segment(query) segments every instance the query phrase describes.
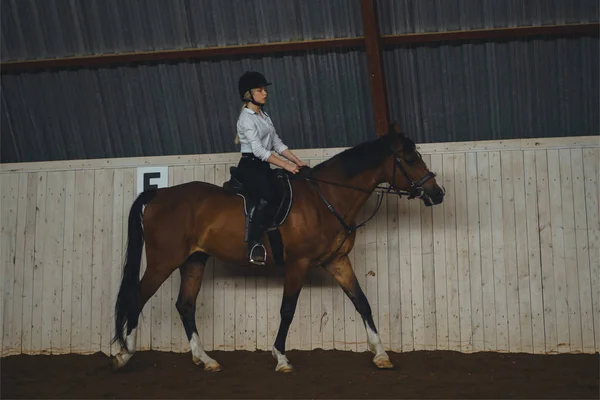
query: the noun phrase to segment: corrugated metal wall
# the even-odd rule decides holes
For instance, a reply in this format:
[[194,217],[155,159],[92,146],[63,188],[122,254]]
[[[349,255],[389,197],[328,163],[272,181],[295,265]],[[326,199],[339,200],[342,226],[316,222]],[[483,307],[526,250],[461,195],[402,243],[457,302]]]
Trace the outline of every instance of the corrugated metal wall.
[[247,69],[261,70],[274,84],[269,89],[270,102],[265,108],[271,115],[282,139],[292,148],[320,148],[348,146],[374,137],[375,131],[370,102],[370,92],[364,56],[361,52],[334,52],[336,53],[263,58],[254,60],[184,63],[91,70],[51,72],[2,76],[2,118],[14,135],[3,135],[2,154],[3,162],[212,153],[235,151],[236,120],[241,106],[237,92],[237,79]]
[[547,25],[573,23],[594,22],[599,20],[599,5],[597,0],[377,0],[381,34],[394,34],[418,32],[447,31],[492,28]]
[[600,133],[598,113],[599,107],[599,42],[597,38],[516,41],[496,43],[465,44],[458,46],[434,46],[404,47],[386,51],[384,58],[390,113],[408,133],[417,136],[419,142],[433,142],[519,138],[592,135]]
[[[1,162],[24,162],[67,159],[127,157],[237,151],[233,141],[240,104],[236,92],[237,77],[247,69],[262,70],[273,83],[268,108],[284,141],[292,148],[347,147],[372,137],[375,131],[364,51],[339,51],[207,61],[154,64],[139,66],[2,75],[1,100]],[[599,134],[598,39],[536,40],[496,43],[387,48],[384,57],[391,120],[396,120],[418,142],[450,141]],[[362,36],[360,0],[331,0],[259,1],[251,7],[244,1],[149,0],[145,1],[6,0],[2,2],[2,60],[43,58],[48,57],[340,37]],[[468,1],[404,1],[378,0],[382,34],[599,20],[597,1],[579,0],[568,4],[525,0],[472,2]]]
[[360,0],[264,0],[251,2],[242,0],[58,0],[2,0],[2,60],[43,58],[47,57],[125,52],[262,43],[284,41],[358,36],[362,35],[362,25]]

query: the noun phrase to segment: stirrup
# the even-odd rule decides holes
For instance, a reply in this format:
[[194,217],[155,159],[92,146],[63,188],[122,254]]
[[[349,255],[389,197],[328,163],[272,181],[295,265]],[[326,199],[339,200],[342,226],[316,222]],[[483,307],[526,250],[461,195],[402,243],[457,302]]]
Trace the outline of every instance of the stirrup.
[[[256,243],[252,248],[250,251],[249,256],[249,262],[256,265],[265,265],[267,257],[267,255],[265,247],[260,243]],[[256,247],[261,247],[264,255],[263,260],[254,260],[252,256]]]

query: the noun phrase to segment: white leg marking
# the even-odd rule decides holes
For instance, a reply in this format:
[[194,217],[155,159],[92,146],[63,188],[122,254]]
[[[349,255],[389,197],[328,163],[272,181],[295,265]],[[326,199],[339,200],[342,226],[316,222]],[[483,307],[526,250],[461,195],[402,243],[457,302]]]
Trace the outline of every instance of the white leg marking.
[[375,355],[373,361],[378,368],[386,369],[394,367],[390,360],[381,342],[379,335],[375,332],[365,323],[368,341],[369,348]]
[[289,362],[285,354],[283,354],[276,349],[274,345],[272,348],[272,353],[273,357],[277,360],[277,365],[275,369],[278,372],[292,372],[293,368]]
[[204,350],[199,337],[197,333],[193,333],[190,342],[191,352],[192,350],[193,362],[197,365],[204,364],[204,369],[207,371],[216,372],[221,370],[221,367],[217,361],[208,356]]
[[121,368],[126,365],[136,351],[136,341],[137,337],[136,333],[136,329],[133,329],[130,334],[126,337],[127,351],[123,347],[118,354],[116,354],[113,360],[113,367],[117,370]]

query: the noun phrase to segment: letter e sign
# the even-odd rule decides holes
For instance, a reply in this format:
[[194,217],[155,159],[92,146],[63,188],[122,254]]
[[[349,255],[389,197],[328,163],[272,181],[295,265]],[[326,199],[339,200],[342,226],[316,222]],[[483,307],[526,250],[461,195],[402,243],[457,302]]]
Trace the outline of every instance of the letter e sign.
[[137,167],[137,195],[146,190],[167,187],[169,186],[168,177],[168,166],[152,166],[148,167]]

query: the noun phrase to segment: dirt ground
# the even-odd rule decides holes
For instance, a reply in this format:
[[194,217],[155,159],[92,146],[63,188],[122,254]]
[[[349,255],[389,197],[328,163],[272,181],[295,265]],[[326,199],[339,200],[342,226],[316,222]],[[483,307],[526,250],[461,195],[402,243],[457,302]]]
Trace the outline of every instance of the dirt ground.
[[599,355],[541,355],[478,353],[470,355],[447,351],[398,353],[389,353],[397,369],[379,371],[372,365],[370,353],[361,353],[317,350],[313,351],[288,351],[288,357],[296,370],[290,374],[275,373],[275,361],[268,352],[209,352],[223,367],[223,372],[209,373],[193,365],[190,353],[180,354],[149,351],[137,353],[126,367],[117,373],[110,372],[106,355],[11,356],[1,359],[1,398],[166,398],[216,398],[221,399],[244,398],[455,398],[599,398]]

